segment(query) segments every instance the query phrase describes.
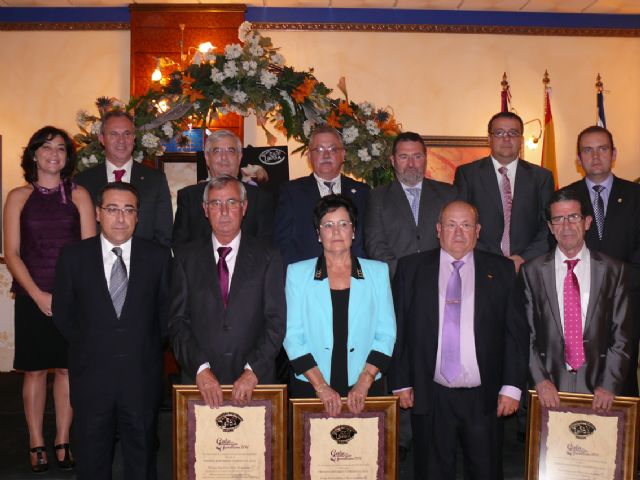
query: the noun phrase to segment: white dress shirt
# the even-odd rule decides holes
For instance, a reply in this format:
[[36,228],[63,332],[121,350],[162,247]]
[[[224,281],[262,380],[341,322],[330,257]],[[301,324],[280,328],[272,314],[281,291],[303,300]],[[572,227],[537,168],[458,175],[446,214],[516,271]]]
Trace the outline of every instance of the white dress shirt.
[[107,159],[105,162],[107,173],[107,182],[116,182],[114,171],[124,169],[125,173],[121,179],[122,182],[130,183],[132,166],[133,164],[133,160],[131,157],[123,166],[119,167],[116,166]]
[[331,180],[325,180],[320,177],[314,173],[314,177],[317,183],[321,197],[327,196],[327,195],[331,194],[331,190],[326,186],[324,182],[329,182],[327,181],[333,182],[333,194],[341,194],[341,176],[339,175]]
[[515,193],[515,180],[516,172],[518,164],[518,158],[506,165],[500,164],[495,158],[491,157],[497,179],[499,189],[501,198],[502,198],[504,191],[503,193],[502,174],[498,171],[503,166],[507,168],[507,177],[509,181],[511,188],[512,199]]
[[112,268],[117,258],[115,254],[111,251],[116,246],[122,248],[122,257],[126,268],[127,278],[130,274],[131,248],[131,239],[120,245],[112,245],[101,233],[100,238],[102,250],[102,254],[105,276],[107,284],[109,287],[111,272]]

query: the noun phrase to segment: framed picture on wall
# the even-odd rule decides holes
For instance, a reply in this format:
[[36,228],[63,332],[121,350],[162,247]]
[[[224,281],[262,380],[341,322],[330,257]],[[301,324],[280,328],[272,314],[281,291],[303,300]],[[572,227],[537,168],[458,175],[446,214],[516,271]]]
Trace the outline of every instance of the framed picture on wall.
[[172,208],[174,216],[177,208],[177,192],[182,188],[197,183],[198,179],[197,157],[197,153],[168,153],[157,158],[158,168],[164,172],[167,178],[168,183],[171,196]]
[[425,176],[428,178],[445,182],[453,183],[455,171],[457,166],[465,164],[486,156],[490,154],[490,149],[487,137],[464,136],[422,136],[426,149],[427,165]]

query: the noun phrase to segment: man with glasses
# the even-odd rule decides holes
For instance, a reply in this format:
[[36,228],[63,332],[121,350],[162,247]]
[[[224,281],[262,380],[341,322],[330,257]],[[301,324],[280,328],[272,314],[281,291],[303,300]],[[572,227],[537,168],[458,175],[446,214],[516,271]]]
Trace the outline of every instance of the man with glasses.
[[[195,240],[210,237],[211,228],[202,208],[202,199],[207,182],[205,181],[180,189],[177,194],[177,208],[173,228],[173,246],[176,247]],[[210,178],[225,175],[238,177],[243,150],[241,141],[235,134],[228,130],[216,130],[207,137],[204,151],[205,159]],[[273,227],[274,203],[271,194],[264,189],[253,185],[245,184],[248,202],[246,214],[242,222],[241,231],[268,243],[272,240]]]
[[504,255],[512,260],[517,271],[524,262],[549,251],[548,231],[545,224],[544,209],[554,189],[552,172],[519,158],[523,136],[523,122],[519,116],[511,112],[499,112],[492,117],[488,125],[489,143],[491,150],[491,155],[468,164],[459,166],[456,171],[454,184],[458,189],[458,197],[473,204],[478,210],[480,222],[483,226],[478,243],[478,248],[491,252]]
[[155,241],[164,246],[171,246],[172,224],[172,209],[169,188],[165,174],[159,170],[147,167],[132,159],[132,155],[135,145],[136,132],[133,117],[126,111],[115,110],[106,113],[102,119],[99,139],[105,150],[105,163],[83,171],[75,177],[77,183],[86,188],[95,203],[98,191],[109,182],[123,182],[130,183],[137,189],[140,203],[135,231],[136,236]]
[[115,441],[119,438],[123,459],[124,478],[156,479],[157,415],[161,400],[162,338],[166,331],[169,290],[171,254],[169,249],[146,239],[133,236],[139,213],[138,193],[134,186],[125,182],[112,182],[98,191],[96,215],[101,227],[101,234],[63,249],[57,264],[53,296],[53,318],[57,327],[69,342],[69,370],[71,403],[74,411],[73,444],[77,462],[77,479],[111,479]]
[[415,479],[456,480],[456,454],[459,443],[462,448],[465,478],[492,480],[502,479],[503,417],[516,413],[526,380],[529,337],[522,301],[518,301],[513,263],[501,256],[477,250],[476,244],[481,228],[475,208],[468,203],[457,200],[443,206],[437,225],[440,248],[403,257],[398,262],[393,292],[398,330],[396,344],[389,372],[389,383],[402,408],[412,408],[411,416],[414,440]]
[[[274,243],[280,250],[285,265],[319,256],[322,249],[315,229],[311,221],[314,206],[320,198],[330,194],[343,194],[354,202],[358,212],[358,224],[362,226],[369,192],[369,186],[340,174],[345,157],[345,153],[340,133],[332,127],[324,124],[315,128],[310,137],[308,156],[313,172],[308,176],[287,182],[281,187],[275,216]],[[362,229],[356,229],[352,250],[354,255],[365,258]]]
[[221,385],[233,385],[232,400],[238,405],[245,405],[250,402],[255,385],[274,383],[276,376],[275,359],[282,346],[286,322],[283,266],[278,252],[257,239],[241,231],[241,224],[248,207],[245,185],[233,176],[226,175],[210,179],[205,186],[202,205],[210,226],[209,237],[177,249],[171,286],[172,300],[169,312],[169,331],[175,356],[188,380],[195,381],[207,405],[213,408],[221,406],[223,400]]
[[549,228],[558,242],[554,250],[523,265],[521,278],[529,327],[531,333],[529,371],[541,403],[545,407],[559,407],[559,392],[594,393],[592,405],[595,410],[610,410],[615,395],[624,393],[626,375],[631,365],[629,337],[633,329],[628,303],[627,271],[623,263],[587,248],[584,241],[585,234],[594,224],[581,197],[571,190],[561,190],[553,194],[546,212]]

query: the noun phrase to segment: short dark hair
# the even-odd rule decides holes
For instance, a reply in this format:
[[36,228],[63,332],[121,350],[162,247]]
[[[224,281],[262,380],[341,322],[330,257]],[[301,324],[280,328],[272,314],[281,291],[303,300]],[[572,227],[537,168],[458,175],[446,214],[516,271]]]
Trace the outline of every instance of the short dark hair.
[[127,118],[131,122],[135,130],[135,126],[134,117],[130,113],[124,110],[120,110],[116,109],[117,110],[110,110],[102,117],[101,122],[100,129],[100,133],[104,135],[104,131],[105,125],[109,119],[114,118]]
[[398,143],[403,142],[420,142],[424,154],[426,151],[422,137],[418,134],[414,132],[403,132],[398,134],[394,140],[392,150],[392,154],[395,155]]
[[524,131],[524,125],[523,121],[520,116],[512,112],[507,111],[505,112],[499,112],[493,115],[489,121],[487,129],[490,134],[492,130],[492,123],[496,120],[502,118],[515,120],[519,123],[520,127],[520,133],[522,134]]
[[136,200],[136,208],[139,208],[139,197],[138,190],[131,184],[127,182],[110,182],[103,187],[99,190],[96,196],[96,206],[101,207],[103,202],[104,194],[108,191],[114,190],[121,191],[126,191],[131,193],[135,196]]
[[594,126],[590,126],[586,128],[580,132],[577,138],[576,146],[578,158],[580,155],[580,142],[583,136],[587,134],[596,133],[604,133],[608,137],[612,150],[615,149],[614,140],[613,142],[613,137],[610,131],[604,127],[599,126],[594,124]]
[[551,197],[545,209],[545,216],[547,221],[550,221],[551,217],[551,206],[556,203],[564,201],[575,201],[579,203],[580,207],[580,214],[584,216],[588,215],[588,207],[585,198],[573,189],[571,188],[564,188],[554,192]]
[[351,199],[340,194],[333,194],[321,197],[316,204],[313,211],[313,221],[314,227],[318,230],[322,218],[327,214],[335,211],[340,208],[345,208],[354,229],[357,227],[357,217],[358,215],[357,208]]
[[52,126],[45,126],[37,131],[33,134],[24,150],[21,163],[25,180],[30,183],[34,182],[38,180],[37,166],[35,160],[35,152],[47,142],[58,136],[62,138],[64,142],[66,150],[66,157],[65,164],[60,173],[62,180],[72,176],[76,163],[76,151],[75,146],[70,136],[65,130]]

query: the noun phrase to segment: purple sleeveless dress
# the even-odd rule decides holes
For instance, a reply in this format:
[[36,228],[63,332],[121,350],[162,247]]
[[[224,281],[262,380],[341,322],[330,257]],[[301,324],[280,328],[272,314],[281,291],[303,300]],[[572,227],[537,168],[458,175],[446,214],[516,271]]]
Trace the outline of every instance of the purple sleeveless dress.
[[[56,261],[63,246],[80,240],[80,215],[70,196],[75,185],[65,181],[64,188],[45,189],[34,184],[34,189],[23,207],[20,217],[20,255],[35,283],[44,291],[52,293]],[[67,367],[67,343],[55,327],[51,318],[44,315],[22,287],[14,280],[12,290],[16,294],[15,303],[15,346],[14,369],[29,371]]]

